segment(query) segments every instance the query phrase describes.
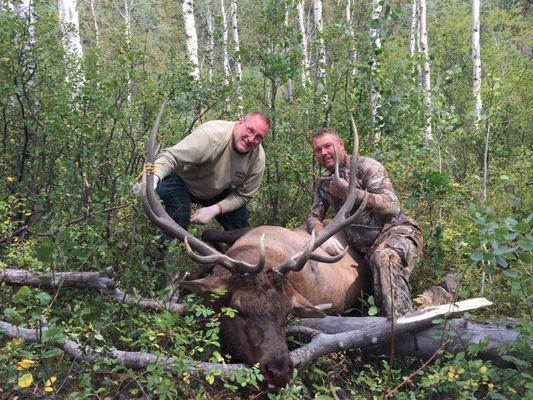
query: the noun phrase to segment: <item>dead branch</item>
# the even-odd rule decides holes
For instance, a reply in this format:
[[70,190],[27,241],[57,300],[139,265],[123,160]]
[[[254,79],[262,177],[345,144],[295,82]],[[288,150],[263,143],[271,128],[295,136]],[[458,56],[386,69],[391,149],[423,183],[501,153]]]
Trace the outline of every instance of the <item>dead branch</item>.
[[104,295],[108,296],[121,303],[138,305],[147,308],[155,310],[165,310],[175,313],[183,312],[185,308],[183,304],[171,302],[161,302],[157,300],[148,298],[138,298],[128,294],[116,287],[116,283],[110,278],[111,270],[109,267],[104,274],[97,272],[55,272],[40,274],[26,270],[14,269],[8,269],[0,270],[0,281],[12,286],[28,286],[46,290],[53,290],[70,287],[83,288],[88,288],[99,292]]
[[[383,345],[390,340],[392,333],[392,325],[390,321],[383,318],[377,318],[373,320],[366,319],[369,324],[358,329],[333,334],[323,333],[314,336],[309,343],[291,352],[292,361],[301,368],[323,355],[351,348],[367,348],[371,346]],[[483,298],[462,301],[455,304],[444,305],[412,313],[398,319],[394,326],[395,336],[420,331],[432,325],[432,321],[437,318],[450,318],[465,312],[489,306],[493,303]],[[317,325],[305,325],[318,330]]]
[[[104,356],[114,360],[118,364],[133,369],[144,369],[150,365],[160,365],[177,374],[179,370],[179,366],[185,365],[185,369],[188,373],[199,376],[219,371],[220,376],[226,378],[230,377],[231,371],[235,371],[247,368],[242,364],[223,364],[203,362],[185,361],[181,361],[171,356],[160,354],[156,354],[145,352],[137,352],[123,351],[112,348],[108,353],[103,355],[90,348],[82,346],[78,343],[69,339],[59,342],[48,343],[62,350],[76,360],[83,361],[92,364],[96,362]],[[44,343],[43,338],[46,332],[50,327],[45,326],[32,329],[19,327],[4,321],[0,321],[0,337],[3,336],[9,339],[21,337],[25,342],[34,343]]]

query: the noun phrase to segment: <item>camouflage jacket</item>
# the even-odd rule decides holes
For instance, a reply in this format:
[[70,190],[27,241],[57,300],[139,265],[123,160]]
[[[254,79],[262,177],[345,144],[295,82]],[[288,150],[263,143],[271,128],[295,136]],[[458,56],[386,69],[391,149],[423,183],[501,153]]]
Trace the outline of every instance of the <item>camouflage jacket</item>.
[[[365,189],[368,193],[368,201],[364,212],[355,222],[344,229],[352,248],[362,253],[366,253],[386,225],[391,225],[400,213],[400,205],[385,167],[377,161],[368,157],[359,157],[357,164],[356,185],[356,199],[352,213],[356,211],[363,198]],[[345,202],[346,195],[337,189],[332,178],[335,172],[326,171],[320,178],[317,187],[316,195],[310,212],[307,219],[307,229],[310,233],[314,227],[322,223],[326,216],[327,211],[331,207],[336,214]],[[346,157],[345,163],[339,167],[339,175],[348,181],[349,175],[350,157]]]

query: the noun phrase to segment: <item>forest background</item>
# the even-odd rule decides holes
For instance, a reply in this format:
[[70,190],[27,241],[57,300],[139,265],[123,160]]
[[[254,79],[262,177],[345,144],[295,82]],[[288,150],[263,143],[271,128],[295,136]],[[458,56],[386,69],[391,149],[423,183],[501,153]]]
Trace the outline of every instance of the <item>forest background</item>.
[[[320,171],[312,157],[310,134],[316,127],[331,126],[350,144],[349,114],[353,114],[359,129],[362,154],[374,157],[386,166],[406,213],[416,218],[424,228],[424,253],[411,279],[414,295],[433,285],[448,271],[462,277],[459,299],[484,295],[495,304],[475,317],[513,324],[526,338],[505,351],[514,368],[498,368],[475,357],[482,344],[454,354],[444,352],[415,376],[412,382],[395,393],[396,398],[531,398],[533,386],[530,369],[532,247],[531,144],[532,51],[533,33],[529,0],[485,0],[480,7],[481,88],[474,91],[472,47],[472,2],[464,0],[436,0],[426,3],[427,49],[420,33],[420,14],[411,1],[323,1],[320,19],[312,2],[239,0],[230,4],[213,0],[196,0],[194,6],[198,61],[188,51],[182,2],[85,0],[78,3],[79,29],[71,11],[59,14],[57,2],[36,0],[26,12],[22,4],[3,1],[0,16],[0,170],[0,269],[22,269],[36,272],[113,270],[116,283],[127,293],[157,298],[156,275],[151,268],[159,231],[149,224],[131,188],[143,165],[148,134],[163,98],[171,99],[159,135],[163,147],[176,143],[202,121],[217,119],[235,120],[248,110],[264,110],[272,120],[271,134],[264,144],[268,163],[261,189],[250,206],[253,225],[272,224],[294,227],[304,223]],[[112,347],[173,355],[180,360],[192,359],[219,362],[218,319],[195,298],[186,298],[192,312],[186,316],[121,304],[87,290],[72,289],[49,292],[26,286],[16,288],[0,282],[0,320],[19,326],[37,327],[45,318],[51,329],[43,344],[26,344],[17,339],[0,339],[0,398],[49,396],[53,398],[227,398],[257,396],[261,378],[256,368],[245,371],[224,382],[212,375],[195,376],[154,366],[139,372],[117,366],[104,356],[94,364],[72,359],[52,345],[68,337],[102,354]],[[353,351],[322,358],[297,375],[280,393],[268,393],[269,398],[379,398],[422,365],[420,360],[400,359],[391,367],[388,358],[363,360]],[[236,8],[239,44],[231,37],[231,16]],[[305,34],[299,24],[298,7],[302,7]]]

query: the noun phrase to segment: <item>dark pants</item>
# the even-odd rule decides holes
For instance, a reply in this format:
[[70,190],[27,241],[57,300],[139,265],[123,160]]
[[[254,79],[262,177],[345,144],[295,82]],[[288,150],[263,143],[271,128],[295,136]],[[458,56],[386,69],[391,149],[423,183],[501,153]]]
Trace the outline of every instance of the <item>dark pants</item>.
[[[187,230],[190,222],[191,210],[191,203],[199,204],[203,207],[212,206],[228,196],[232,191],[230,188],[226,189],[214,198],[207,200],[202,200],[192,195],[181,178],[175,174],[171,174],[162,180],[158,185],[156,190],[167,212],[174,221]],[[229,230],[248,227],[249,225],[247,208],[244,206],[236,210],[216,216],[216,219],[225,230]]]

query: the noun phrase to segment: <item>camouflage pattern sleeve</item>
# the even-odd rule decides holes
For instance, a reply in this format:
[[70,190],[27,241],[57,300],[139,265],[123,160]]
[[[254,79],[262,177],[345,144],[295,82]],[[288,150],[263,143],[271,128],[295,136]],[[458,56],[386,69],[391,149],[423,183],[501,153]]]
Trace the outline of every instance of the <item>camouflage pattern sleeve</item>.
[[[367,208],[374,213],[383,216],[389,216],[396,217],[400,212],[400,203],[395,193],[387,172],[384,166],[374,159],[367,157],[361,157],[358,166],[358,177],[360,177],[362,185],[368,192],[368,197]],[[361,201],[363,197],[364,191],[357,188],[358,193],[357,203]]]
[[322,185],[319,183],[313,204],[310,212],[307,219],[306,223],[308,232],[311,233],[314,228],[318,225],[321,225],[326,215],[326,213],[330,205],[325,198],[321,195],[322,189]]

